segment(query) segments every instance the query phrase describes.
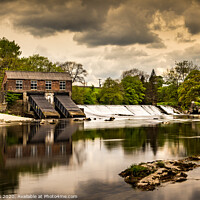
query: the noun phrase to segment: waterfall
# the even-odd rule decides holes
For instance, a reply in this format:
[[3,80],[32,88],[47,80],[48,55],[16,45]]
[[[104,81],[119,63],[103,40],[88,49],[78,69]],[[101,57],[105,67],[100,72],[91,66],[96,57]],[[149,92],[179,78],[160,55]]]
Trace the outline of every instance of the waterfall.
[[[168,114],[168,115],[172,115],[180,113],[180,112],[169,106],[160,106],[161,110],[160,108],[153,105],[79,105],[79,108],[83,109],[85,114],[86,114],[86,117],[122,117],[122,116],[126,117],[130,116],[131,117],[143,117],[160,116]],[[163,110],[164,110],[166,114],[163,114]]]
[[160,105],[160,106],[163,110],[169,114],[174,115],[181,114],[180,111],[179,111],[176,109],[170,106],[162,105]]

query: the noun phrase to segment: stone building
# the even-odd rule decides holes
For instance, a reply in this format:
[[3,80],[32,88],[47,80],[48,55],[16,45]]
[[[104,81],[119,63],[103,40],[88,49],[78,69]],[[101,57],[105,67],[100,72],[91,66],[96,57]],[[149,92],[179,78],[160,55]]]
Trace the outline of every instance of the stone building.
[[[69,74],[65,72],[40,72],[18,71],[6,71],[4,77],[2,84],[2,91],[5,93],[10,92],[14,93],[23,94],[23,108],[27,105],[27,109],[23,109],[29,111],[33,109],[39,118],[60,117],[60,115],[67,117],[72,117],[81,115],[85,116],[84,115],[71,99],[72,87],[72,80]],[[55,110],[58,109],[59,111]]]
[[53,97],[55,93],[65,93],[70,96],[71,96],[72,88],[72,80],[68,73],[64,72],[38,72],[16,71],[6,71],[5,74],[2,85],[2,91],[8,91],[16,93],[23,93],[23,100],[26,101],[28,96],[31,94],[42,93],[40,94],[45,94],[45,96],[52,104],[53,102]]

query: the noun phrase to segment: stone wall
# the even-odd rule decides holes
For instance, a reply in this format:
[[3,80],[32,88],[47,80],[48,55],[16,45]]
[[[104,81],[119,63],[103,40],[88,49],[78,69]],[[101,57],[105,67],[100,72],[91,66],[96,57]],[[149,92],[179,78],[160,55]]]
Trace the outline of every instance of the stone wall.
[[23,100],[17,100],[16,102],[11,105],[9,105],[8,110],[9,110],[8,113],[11,114],[17,115],[24,116],[25,111],[26,113],[26,108],[27,104],[26,106],[24,102],[23,104]]

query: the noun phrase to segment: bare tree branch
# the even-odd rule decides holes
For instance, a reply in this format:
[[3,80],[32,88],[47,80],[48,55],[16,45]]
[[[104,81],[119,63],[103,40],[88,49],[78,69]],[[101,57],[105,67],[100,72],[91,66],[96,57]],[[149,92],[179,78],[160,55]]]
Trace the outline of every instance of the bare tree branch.
[[61,67],[63,71],[68,72],[72,79],[72,83],[75,82],[79,82],[83,84],[85,83],[85,77],[87,76],[87,72],[84,68],[83,70],[83,66],[84,65],[73,62],[67,62],[69,61],[62,63],[57,63],[57,65]]

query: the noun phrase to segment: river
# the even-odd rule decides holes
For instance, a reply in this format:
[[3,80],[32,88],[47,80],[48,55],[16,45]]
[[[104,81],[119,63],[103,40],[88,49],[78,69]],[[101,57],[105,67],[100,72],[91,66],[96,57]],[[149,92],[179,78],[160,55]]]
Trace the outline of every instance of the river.
[[[37,122],[18,124],[13,124],[0,127],[0,145],[1,149],[0,160],[0,194],[2,198],[16,198],[25,197],[25,195],[36,195],[39,197],[53,198],[63,197],[83,199],[87,200],[94,199],[126,199],[164,200],[173,199],[200,199],[200,169],[198,168],[188,173],[188,180],[184,182],[175,184],[167,183],[153,191],[142,191],[134,189],[121,178],[118,174],[132,164],[136,164],[155,160],[172,159],[180,159],[188,156],[200,154],[200,121],[196,120],[174,120],[164,121],[156,119],[131,119],[121,120],[110,122],[101,121],[75,122],[72,120],[61,120],[55,124],[41,124]],[[34,196],[27,196],[28,199],[34,199]]]

